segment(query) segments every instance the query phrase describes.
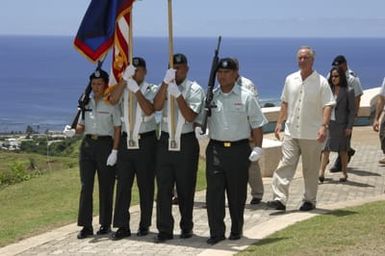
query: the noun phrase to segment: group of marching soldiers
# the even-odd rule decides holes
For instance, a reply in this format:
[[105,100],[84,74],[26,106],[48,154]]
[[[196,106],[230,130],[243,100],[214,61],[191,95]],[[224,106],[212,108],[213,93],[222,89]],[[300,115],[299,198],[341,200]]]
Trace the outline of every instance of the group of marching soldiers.
[[[176,187],[180,214],[180,238],[187,239],[193,235],[193,210],[199,155],[199,126],[204,106],[205,92],[199,84],[188,79],[189,67],[187,57],[181,53],[173,55],[173,68],[168,69],[160,86],[145,81],[147,71],[145,59],[138,57],[133,58],[132,64],[127,67],[122,76],[121,82],[105,97],[109,77],[107,73],[101,69],[94,72],[90,77],[93,96],[90,100],[84,119],[79,121],[76,131],[67,127],[64,132],[69,136],[79,133],[84,134],[80,152],[80,168],[81,190],[78,219],[78,225],[83,227],[77,237],[81,239],[93,235],[92,220],[92,198],[95,173],[98,173],[100,211],[100,227],[96,234],[101,235],[111,233],[111,223],[117,230],[111,234],[111,239],[118,240],[131,235],[129,210],[133,183],[136,178],[139,191],[140,205],[140,221],[137,236],[148,236],[151,223],[156,181],[156,226],[159,232],[155,238],[156,242],[163,242],[173,238],[174,220],[172,213],[172,199],[174,187]],[[255,92],[239,85],[238,60],[231,58],[222,58],[216,68],[217,79],[220,87],[214,90],[212,101],[215,105],[208,120],[208,135],[210,139],[206,152],[206,167],[207,189],[206,200],[210,231],[210,237],[206,243],[213,244],[225,239],[225,193],[227,193],[232,223],[229,239],[240,239],[242,234],[244,205],[247,195],[248,170],[251,160],[256,161],[262,154],[261,146],[263,134],[262,127],[267,121],[260,109]],[[130,105],[129,92],[134,94],[133,103],[135,115],[135,129],[137,136],[131,135],[127,124],[127,110]],[[171,111],[175,111],[176,126],[175,139],[178,145],[178,150],[170,149],[170,121]],[[138,146],[130,149],[128,137],[137,138]],[[112,212],[115,178],[117,182],[115,206]],[[170,109],[168,101],[172,98],[176,99],[174,109]],[[162,113],[159,127],[155,114],[158,110]],[[250,149],[250,139],[256,148]]]
[[[123,73],[120,81],[106,97],[109,75],[101,69],[94,72],[90,77],[93,95],[86,109],[84,116],[75,129],[65,128],[64,133],[68,136],[84,133],[80,153],[80,168],[81,190],[78,219],[78,225],[83,227],[77,238],[82,239],[93,235],[92,219],[93,191],[95,172],[98,176],[99,188],[99,217],[100,227],[96,235],[111,234],[111,240],[117,240],[131,236],[129,207],[131,203],[132,188],[135,178],[138,186],[140,202],[140,221],[136,236],[148,236],[151,223],[154,198],[156,193],[156,227],[158,231],[154,242],[164,242],[174,238],[174,219],[172,213],[172,200],[174,188],[176,186],[180,215],[180,239],[187,239],[193,236],[193,209],[199,157],[199,147],[198,138],[201,134],[202,116],[205,106],[205,92],[199,84],[188,79],[189,67],[187,57],[183,54],[173,54],[173,66],[166,71],[164,78],[160,85],[148,83],[145,79],[147,72],[145,59],[136,56]],[[247,186],[251,162],[257,162],[263,154],[262,146],[263,134],[262,127],[268,122],[262,112],[258,102],[258,94],[250,81],[239,75],[239,62],[234,58],[221,58],[215,67],[216,77],[219,86],[212,91],[211,113],[207,120],[207,136],[209,140],[206,150],[206,203],[210,236],[206,243],[213,245],[225,239],[225,196],[226,194],[231,220],[231,227],[228,239],[237,240],[242,237],[244,220],[243,214],[247,195]],[[284,107],[281,111],[276,133],[281,130],[282,121],[293,118],[292,102],[301,112],[302,116],[311,113],[312,123],[294,123],[301,133],[301,125],[312,125],[304,131],[314,132],[314,143],[323,142],[315,135],[325,136],[325,130],[330,118],[330,110],[335,102],[331,91],[312,69],[314,55],[311,48],[300,48],[296,55],[300,69],[297,76],[285,84],[282,98]],[[273,180],[274,199],[270,205],[276,209],[282,209],[275,204],[286,202],[287,192],[284,188],[290,180],[291,171],[283,176],[275,176]],[[298,97],[291,98],[304,85],[309,84],[312,91],[306,92],[304,103],[312,101],[310,107],[297,102]],[[295,138],[294,130],[289,121],[285,130],[285,141],[296,143],[303,140]],[[286,153],[297,146],[293,144],[286,148],[280,166],[290,168]],[[113,204],[115,179],[117,183],[114,211]],[[317,152],[310,152],[319,158],[321,148],[317,146]],[[261,197],[253,199],[251,203],[260,203]],[[111,223],[117,230],[111,233]],[[162,113],[160,120],[154,113]],[[136,116],[130,117],[129,108]],[[322,94],[322,99],[312,98]],[[312,210],[311,206],[304,210]],[[157,189],[155,194],[155,181]]]

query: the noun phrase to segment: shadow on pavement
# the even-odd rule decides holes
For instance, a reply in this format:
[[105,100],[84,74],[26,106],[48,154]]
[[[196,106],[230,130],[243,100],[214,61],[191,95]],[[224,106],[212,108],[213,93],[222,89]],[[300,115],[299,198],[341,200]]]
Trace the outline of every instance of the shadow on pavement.
[[348,173],[352,173],[358,176],[381,176],[381,174],[376,173],[363,170],[356,169],[354,168],[350,168],[348,172]]
[[349,179],[345,182],[342,182],[338,180],[334,180],[329,178],[327,180],[326,178],[323,184],[336,184],[347,185],[359,187],[369,187],[373,188],[376,186],[365,183],[364,183],[353,181],[352,181],[348,178]]

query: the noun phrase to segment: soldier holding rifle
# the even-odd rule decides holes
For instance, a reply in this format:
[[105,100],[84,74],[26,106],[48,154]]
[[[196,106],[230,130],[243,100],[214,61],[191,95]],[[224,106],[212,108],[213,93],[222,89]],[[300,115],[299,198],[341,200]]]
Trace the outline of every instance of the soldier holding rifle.
[[[219,61],[217,68],[217,77],[220,87],[215,89],[213,93],[213,104],[214,108],[211,109],[211,115],[208,119],[209,136],[210,140],[206,150],[206,168],[207,190],[206,199],[208,216],[210,231],[210,237],[206,243],[213,245],[225,239],[225,225],[224,221],[225,213],[225,193],[227,193],[231,222],[230,240],[237,240],[241,238],[243,230],[243,219],[244,207],[247,195],[248,170],[250,165],[250,161],[258,161],[262,154],[262,148],[263,132],[262,127],[267,121],[260,108],[256,98],[252,92],[242,87],[237,83],[238,73],[237,65],[233,58],[224,58]],[[251,150],[249,144],[250,133],[255,147]]]
[[81,189],[78,218],[78,225],[83,227],[77,236],[79,240],[93,235],[92,219],[93,211],[93,192],[95,173],[97,171],[99,186],[99,200],[100,204],[99,211],[99,221],[101,226],[97,233],[99,235],[107,234],[111,231],[113,194],[115,179],[115,171],[113,167],[117,160],[117,151],[119,143],[121,122],[119,109],[105,102],[103,98],[105,90],[108,86],[109,77],[108,73],[98,68],[90,77],[91,86],[94,97],[91,97],[89,102],[85,106],[84,120],[81,118],[75,129],[68,126],[65,127],[64,134],[70,137],[76,133],[80,134],[84,132],[85,136],[81,144],[79,165],[80,169]]

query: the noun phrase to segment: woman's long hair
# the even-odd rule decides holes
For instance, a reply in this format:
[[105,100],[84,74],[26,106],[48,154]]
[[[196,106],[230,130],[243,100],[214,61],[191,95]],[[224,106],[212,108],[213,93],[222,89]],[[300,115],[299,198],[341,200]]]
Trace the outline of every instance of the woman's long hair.
[[337,71],[338,74],[340,79],[339,80],[339,86],[342,87],[348,87],[347,79],[346,76],[345,72],[342,71],[342,69],[337,67],[338,66],[333,66],[330,71],[329,76],[329,80],[328,78],[329,85],[333,92],[334,93],[335,86],[334,85],[332,82],[332,73],[333,71]]

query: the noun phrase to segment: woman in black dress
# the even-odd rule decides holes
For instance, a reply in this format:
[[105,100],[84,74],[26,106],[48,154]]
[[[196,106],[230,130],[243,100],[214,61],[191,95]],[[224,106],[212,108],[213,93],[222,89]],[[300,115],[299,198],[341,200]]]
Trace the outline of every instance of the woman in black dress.
[[348,87],[345,73],[337,67],[333,67],[330,72],[330,76],[328,80],[336,100],[336,104],[332,114],[329,126],[329,131],[327,140],[321,156],[321,169],[319,178],[320,182],[324,181],[326,167],[329,162],[329,156],[330,152],[339,152],[341,157],[342,171],[342,177],[340,178],[340,182],[346,182],[348,177],[347,172],[348,156],[347,152],[350,147],[349,142],[349,137],[351,136],[355,113],[354,89]]

